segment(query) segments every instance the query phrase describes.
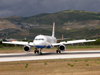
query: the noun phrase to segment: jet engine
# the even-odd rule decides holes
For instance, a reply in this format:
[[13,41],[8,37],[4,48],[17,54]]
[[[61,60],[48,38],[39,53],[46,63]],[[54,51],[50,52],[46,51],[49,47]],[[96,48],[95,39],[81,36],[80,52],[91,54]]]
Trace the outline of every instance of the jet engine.
[[66,50],[66,46],[64,45],[60,45],[59,48],[60,51],[65,51]]
[[30,52],[31,51],[31,47],[29,46],[24,46],[24,51],[26,52]]

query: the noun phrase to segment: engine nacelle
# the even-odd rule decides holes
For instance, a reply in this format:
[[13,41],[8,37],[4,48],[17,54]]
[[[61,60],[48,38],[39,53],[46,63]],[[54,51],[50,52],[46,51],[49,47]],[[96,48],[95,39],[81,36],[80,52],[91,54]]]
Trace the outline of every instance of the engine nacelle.
[[24,51],[26,52],[30,52],[31,51],[31,47],[29,46],[24,46]]
[[66,50],[66,46],[64,45],[60,45],[59,48],[60,51],[65,51]]

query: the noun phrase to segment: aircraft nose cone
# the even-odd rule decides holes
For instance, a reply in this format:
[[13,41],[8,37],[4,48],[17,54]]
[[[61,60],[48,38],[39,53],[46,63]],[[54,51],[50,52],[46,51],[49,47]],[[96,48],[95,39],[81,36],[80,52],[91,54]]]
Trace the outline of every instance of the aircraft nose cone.
[[34,42],[35,45],[43,45],[45,43],[43,42]]

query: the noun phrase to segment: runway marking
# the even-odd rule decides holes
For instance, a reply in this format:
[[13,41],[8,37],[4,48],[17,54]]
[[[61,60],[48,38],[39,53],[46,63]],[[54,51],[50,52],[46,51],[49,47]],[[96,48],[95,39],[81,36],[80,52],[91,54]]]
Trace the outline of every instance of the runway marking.
[[43,52],[43,55],[37,55],[33,53],[12,53],[0,54],[0,62],[16,61],[20,61],[33,60],[39,60],[52,59],[63,59],[76,58],[89,58],[96,57],[100,57],[100,50],[94,50],[90,51],[67,51],[60,53],[62,54],[57,54],[53,52],[49,53],[50,52]]

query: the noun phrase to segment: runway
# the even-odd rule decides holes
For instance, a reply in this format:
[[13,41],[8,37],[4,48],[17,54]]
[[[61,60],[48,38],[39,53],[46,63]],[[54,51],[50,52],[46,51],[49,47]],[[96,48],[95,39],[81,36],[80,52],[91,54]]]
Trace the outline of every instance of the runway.
[[0,54],[0,62],[16,61],[21,61],[34,60],[40,60],[53,59],[63,59],[76,58],[89,58],[96,57],[100,57],[100,50],[92,50],[90,51],[67,51],[63,52],[60,54],[58,54],[54,52],[49,52],[51,53],[47,52],[43,52],[43,55],[40,55],[32,53],[12,53]]

